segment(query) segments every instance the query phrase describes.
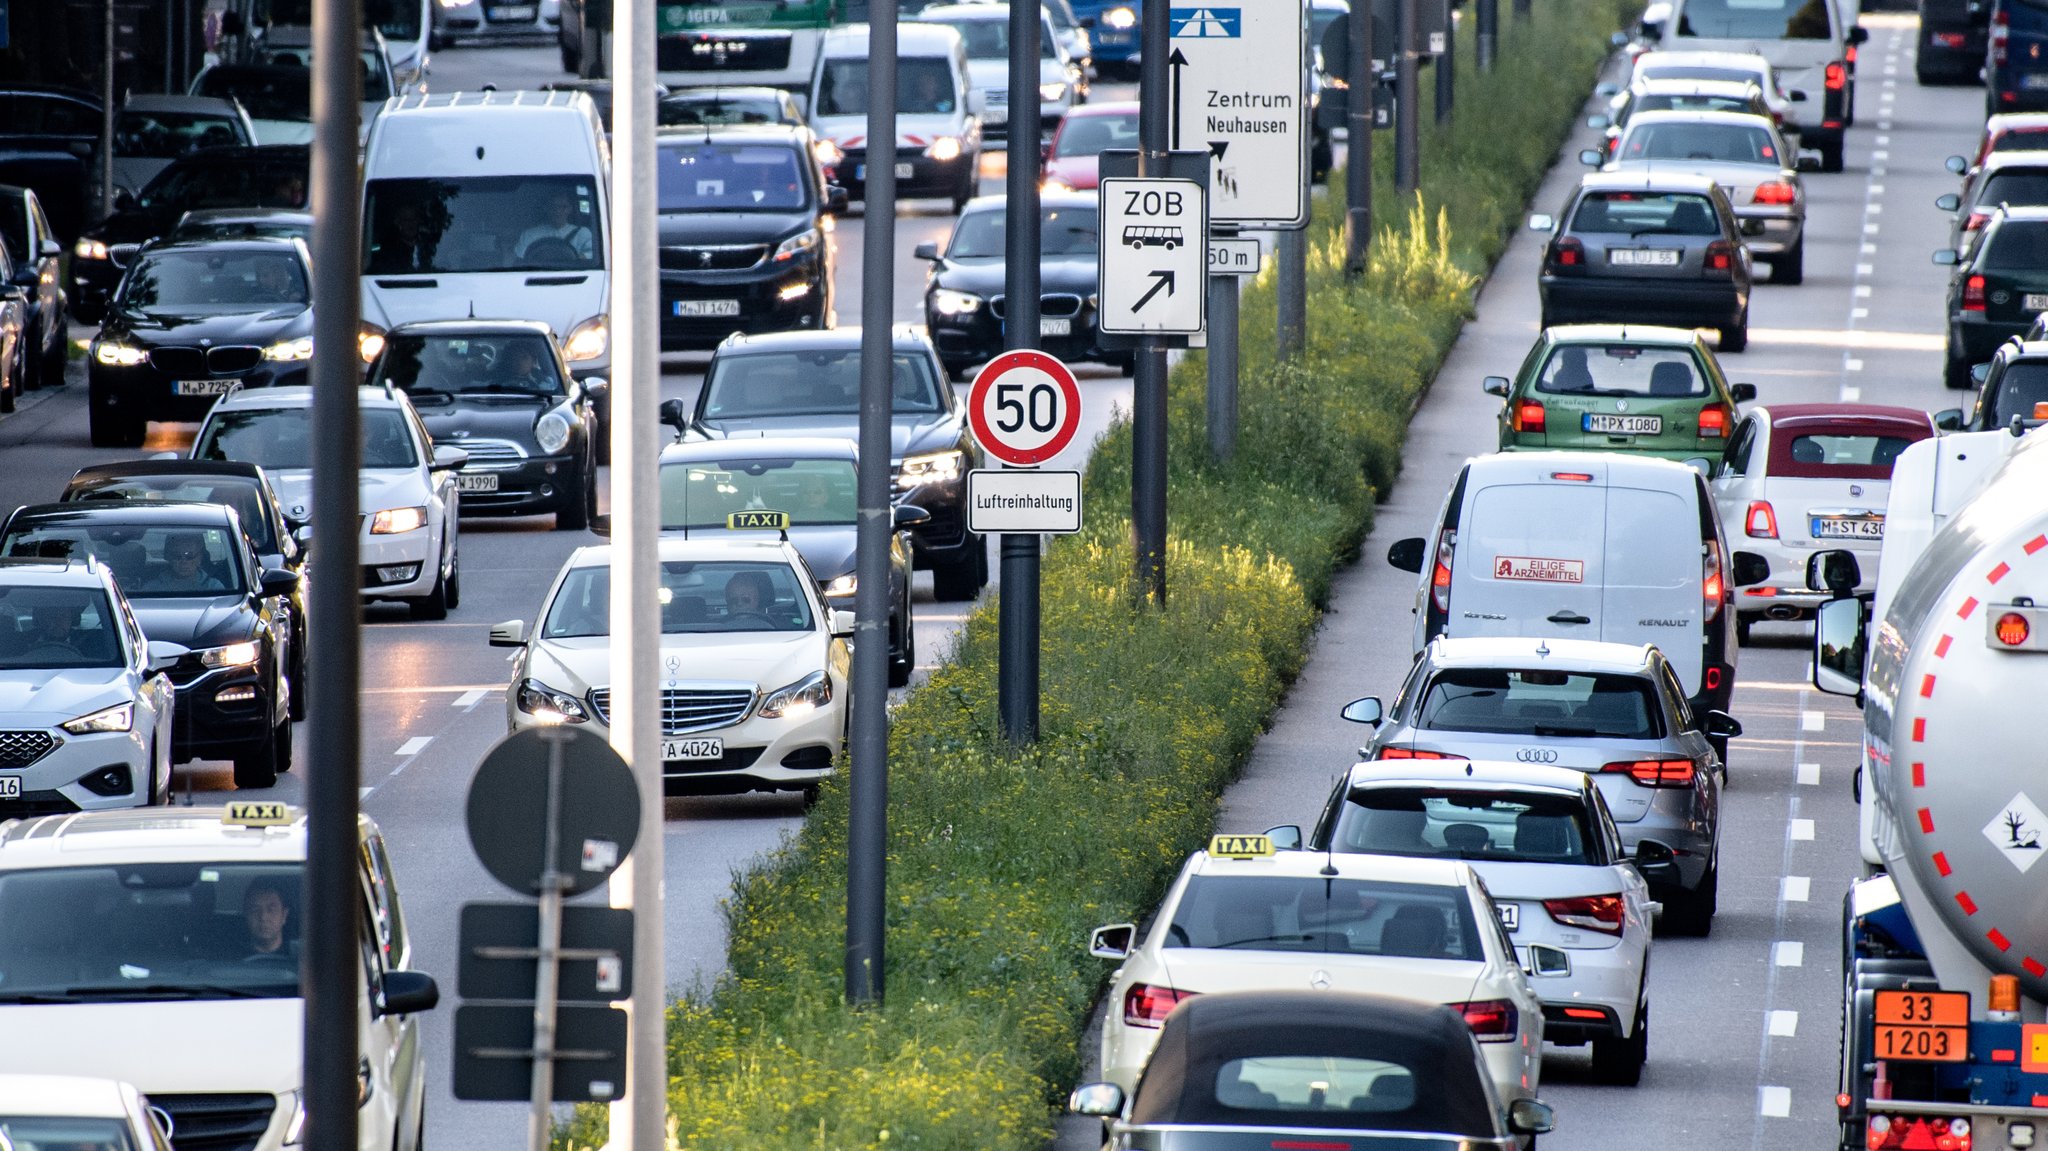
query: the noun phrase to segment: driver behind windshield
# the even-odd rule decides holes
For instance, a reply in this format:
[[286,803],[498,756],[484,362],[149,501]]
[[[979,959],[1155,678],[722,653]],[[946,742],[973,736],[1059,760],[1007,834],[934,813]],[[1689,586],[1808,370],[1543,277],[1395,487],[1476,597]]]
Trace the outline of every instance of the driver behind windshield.
[[257,879],[250,883],[243,896],[243,918],[247,933],[245,961],[272,959],[296,963],[298,958],[298,941],[285,937],[290,914],[283,883],[275,879]]

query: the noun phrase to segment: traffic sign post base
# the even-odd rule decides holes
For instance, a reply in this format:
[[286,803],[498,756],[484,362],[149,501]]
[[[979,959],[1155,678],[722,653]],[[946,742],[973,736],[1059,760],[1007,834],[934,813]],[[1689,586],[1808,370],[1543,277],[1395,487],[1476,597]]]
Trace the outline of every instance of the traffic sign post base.
[[1227,463],[1233,454],[1237,437],[1237,420],[1240,367],[1238,345],[1239,308],[1239,283],[1236,275],[1213,275],[1209,281],[1210,336],[1207,353],[1207,411],[1210,453],[1217,463]]

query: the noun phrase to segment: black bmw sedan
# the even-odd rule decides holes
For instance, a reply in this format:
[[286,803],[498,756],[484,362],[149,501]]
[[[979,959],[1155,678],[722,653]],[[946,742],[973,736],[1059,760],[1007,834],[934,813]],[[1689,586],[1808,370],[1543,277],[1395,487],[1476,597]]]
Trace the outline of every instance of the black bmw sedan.
[[271,238],[153,245],[139,252],[115,295],[112,308],[90,349],[88,369],[91,435],[94,446],[141,446],[150,420],[198,420],[216,399],[237,387],[303,383],[312,353],[312,316],[309,303],[310,259],[302,240]]
[[[950,375],[961,376],[974,365],[991,360],[1005,349],[1005,197],[993,196],[973,200],[963,212],[943,250],[935,243],[920,244],[915,254],[933,263],[927,282],[925,309],[927,326]],[[1065,362],[1091,361],[1117,364],[1128,373],[1134,361],[1131,351],[1108,351],[1098,345],[1096,290],[1100,248],[1098,208],[1095,194],[1047,192],[1041,198],[1039,348]]]
[[301,580],[296,572],[260,567],[236,511],[216,504],[88,503],[32,505],[15,510],[0,529],[0,556],[92,556],[109,566],[147,638],[188,649],[168,671],[175,690],[172,759],[179,763],[202,758],[232,759],[237,788],[269,788],[291,764],[292,743],[287,672],[292,662],[288,600]]

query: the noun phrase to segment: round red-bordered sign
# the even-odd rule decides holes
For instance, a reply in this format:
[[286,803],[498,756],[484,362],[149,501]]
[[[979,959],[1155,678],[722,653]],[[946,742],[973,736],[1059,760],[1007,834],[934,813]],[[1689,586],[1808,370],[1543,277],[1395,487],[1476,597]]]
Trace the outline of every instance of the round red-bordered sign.
[[973,380],[968,401],[969,420],[978,442],[989,455],[1012,466],[1032,466],[1054,457],[1069,445],[1078,429],[1082,399],[1073,373],[1058,358],[1032,349],[1005,352],[987,364]]

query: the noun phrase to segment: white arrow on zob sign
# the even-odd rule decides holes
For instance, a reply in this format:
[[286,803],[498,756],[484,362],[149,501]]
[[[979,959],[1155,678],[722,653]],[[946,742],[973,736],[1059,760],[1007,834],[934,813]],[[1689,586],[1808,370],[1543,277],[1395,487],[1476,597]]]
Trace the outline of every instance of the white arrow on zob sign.
[[1195,334],[1204,330],[1208,225],[1204,192],[1201,184],[1180,178],[1103,178],[1099,187],[1102,250],[1099,266],[1099,329],[1116,334]]

